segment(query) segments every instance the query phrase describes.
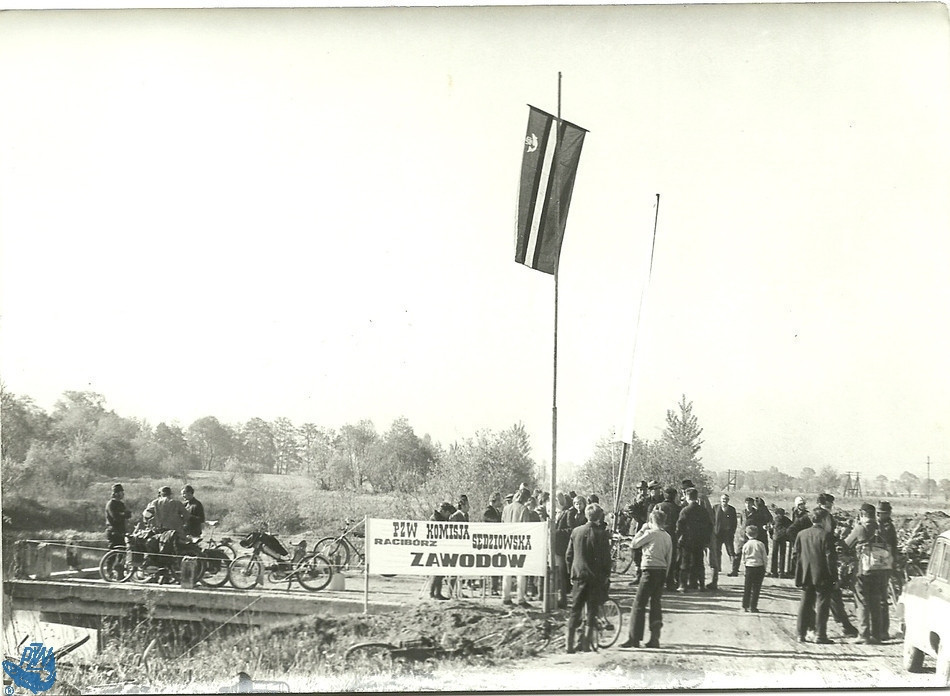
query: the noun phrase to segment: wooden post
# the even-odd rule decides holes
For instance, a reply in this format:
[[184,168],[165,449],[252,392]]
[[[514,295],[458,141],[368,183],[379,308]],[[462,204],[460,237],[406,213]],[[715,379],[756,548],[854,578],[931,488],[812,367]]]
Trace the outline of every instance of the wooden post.
[[51,548],[49,544],[45,543],[40,543],[36,548],[35,562],[33,567],[35,578],[37,580],[50,578],[52,570],[52,565]]
[[24,579],[28,577],[30,572],[30,556],[31,546],[29,542],[20,540],[15,542],[14,547],[13,574],[16,579]]
[[180,586],[185,589],[194,589],[197,580],[198,570],[198,558],[193,556],[183,557],[181,564]]

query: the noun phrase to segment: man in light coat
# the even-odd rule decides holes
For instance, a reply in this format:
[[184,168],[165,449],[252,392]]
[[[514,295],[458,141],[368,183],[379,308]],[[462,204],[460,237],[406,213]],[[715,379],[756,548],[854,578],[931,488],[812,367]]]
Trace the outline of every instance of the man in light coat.
[[[526,503],[531,496],[530,490],[521,487],[513,497],[512,502],[505,507],[502,512],[502,523],[525,523],[531,521]],[[532,606],[526,599],[526,589],[528,576],[520,575],[517,582],[517,605],[528,608]],[[511,595],[512,585],[515,576],[505,575],[502,581],[502,605],[512,605]]]

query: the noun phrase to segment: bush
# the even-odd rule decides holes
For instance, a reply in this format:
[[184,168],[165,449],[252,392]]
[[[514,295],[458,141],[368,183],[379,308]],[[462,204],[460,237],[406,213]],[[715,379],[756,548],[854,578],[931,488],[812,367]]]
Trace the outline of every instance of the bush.
[[228,514],[229,527],[237,532],[266,531],[272,534],[288,533],[293,534],[300,531],[303,521],[300,514],[296,497],[284,487],[279,487],[267,484],[253,487],[244,486],[235,491],[230,498],[230,510]]

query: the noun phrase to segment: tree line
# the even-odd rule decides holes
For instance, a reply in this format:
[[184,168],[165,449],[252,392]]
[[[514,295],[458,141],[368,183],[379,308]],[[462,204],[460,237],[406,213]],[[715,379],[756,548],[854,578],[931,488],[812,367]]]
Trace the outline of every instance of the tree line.
[[104,395],[88,391],[66,391],[48,414],[30,399],[0,387],[2,428],[3,489],[29,489],[81,490],[92,481],[108,478],[117,480],[144,477],[187,480],[189,470],[223,471],[238,474],[298,474],[308,476],[318,489],[417,493],[429,491],[438,498],[467,491],[488,495],[487,487],[496,486],[502,490],[535,483],[537,473],[528,435],[520,423],[500,432],[484,431],[444,447],[426,435],[418,436],[406,418],[398,418],[382,433],[367,419],[335,429],[308,423],[296,425],[286,418],[253,418],[236,426],[225,423],[213,416],[203,416],[186,427],[163,422],[154,426],[144,420],[124,417],[107,408]]
[[[848,485],[849,475],[838,472],[834,467],[826,466],[817,471],[810,467],[804,467],[796,477],[773,466],[768,469],[746,471],[738,470],[714,472],[713,478],[718,488],[724,490],[733,482],[735,488],[756,491],[807,493],[830,492],[835,493],[844,492]],[[882,474],[865,479],[860,482],[861,491],[865,495],[894,496],[914,496],[940,495],[950,501],[950,479],[933,480],[905,470],[899,477],[891,479]]]
[[[141,419],[123,417],[107,407],[104,395],[89,391],[65,391],[48,414],[28,397],[16,395],[1,385],[3,484],[5,490],[81,490],[97,479],[168,478],[186,481],[190,470],[220,471],[243,475],[266,474],[297,474],[307,476],[318,489],[405,493],[434,502],[467,493],[477,515],[495,491],[511,492],[520,485],[548,489],[549,483],[533,458],[530,438],[520,422],[502,431],[483,430],[444,446],[426,435],[418,436],[406,418],[398,418],[380,433],[369,419],[335,429],[311,423],[296,425],[284,417],[268,420],[256,417],[235,426],[204,415],[186,427],[164,422],[153,425]],[[692,478],[700,487],[711,484],[699,458],[701,427],[684,395],[676,411],[667,411],[667,427],[661,440],[653,442],[635,437],[628,456],[629,470],[624,490],[631,499],[637,481],[655,479],[678,486],[680,478]],[[605,438],[571,479],[559,486],[614,497],[618,465],[613,438]]]

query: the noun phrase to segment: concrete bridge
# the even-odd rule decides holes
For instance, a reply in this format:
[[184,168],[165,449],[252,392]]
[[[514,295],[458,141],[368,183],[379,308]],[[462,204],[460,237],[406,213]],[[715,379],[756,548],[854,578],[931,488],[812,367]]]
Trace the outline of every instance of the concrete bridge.
[[364,577],[360,574],[336,575],[330,588],[317,592],[309,592],[296,584],[266,584],[253,590],[238,590],[227,586],[220,588],[124,583],[107,583],[99,578],[98,568],[51,571],[52,565],[43,551],[18,545],[13,579],[3,581],[5,635],[12,621],[18,623],[22,631],[47,633],[51,629],[73,627],[95,630],[101,647],[101,627],[104,619],[124,618],[142,611],[157,619],[188,622],[198,621],[249,626],[268,626],[307,616],[358,613],[384,613],[401,609],[414,594],[418,594],[419,578],[385,578],[370,576],[369,603],[364,602]]
[[[305,616],[364,612],[364,596],[354,586],[352,590],[310,592],[297,588],[289,590],[274,589],[238,590],[230,588],[203,588],[185,589],[175,585],[145,585],[130,583],[108,583],[98,580],[75,577],[66,579],[16,580],[3,582],[4,593],[14,610],[39,612],[42,621],[97,628],[102,618],[126,617],[138,608],[146,608],[154,618],[178,621],[209,621],[215,623],[236,623],[253,626],[270,625]],[[390,599],[371,599],[367,607],[370,614],[397,610],[403,605]]]

